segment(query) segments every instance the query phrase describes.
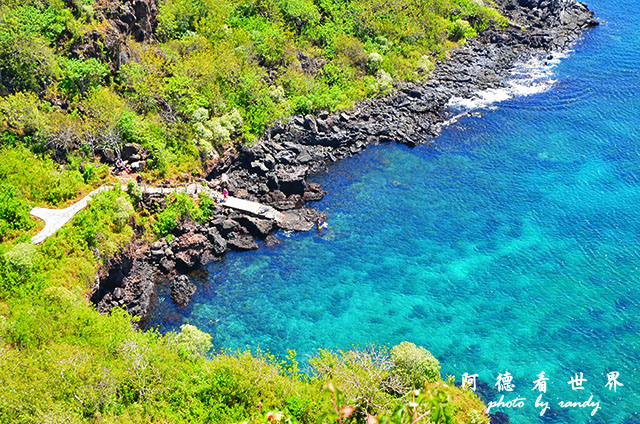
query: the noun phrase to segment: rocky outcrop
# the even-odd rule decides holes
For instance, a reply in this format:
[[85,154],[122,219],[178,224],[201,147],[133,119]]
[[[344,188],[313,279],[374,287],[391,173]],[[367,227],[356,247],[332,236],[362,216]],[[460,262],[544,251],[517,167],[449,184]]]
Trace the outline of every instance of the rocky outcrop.
[[170,296],[173,302],[180,307],[186,307],[190,302],[192,297],[195,293],[197,289],[196,285],[191,282],[189,278],[185,275],[175,275],[170,281]]
[[[172,301],[181,308],[187,306],[197,289],[187,275],[198,268],[221,259],[228,250],[245,251],[258,249],[257,239],[263,240],[270,246],[279,243],[272,233],[277,229],[284,229],[292,231],[308,231],[318,219],[327,219],[325,214],[305,208],[289,212],[282,223],[220,208],[215,216],[203,225],[188,219],[181,220],[171,234],[170,242],[159,240],[149,245],[133,241],[124,249],[107,262],[100,271],[95,283],[91,299],[100,312],[107,312],[117,306],[134,315],[141,316],[143,326],[155,304],[157,287],[158,282],[167,281]],[[154,198],[143,198],[142,206],[151,208],[157,213],[167,206]]]
[[96,278],[90,299],[100,312],[105,313],[110,311],[113,307],[118,306],[124,309],[132,315],[146,317],[152,305],[155,285],[155,269],[146,260],[147,245],[132,241],[105,264],[99,272]]
[[75,56],[82,59],[98,58],[109,63],[113,71],[119,69],[121,65],[129,62],[131,53],[126,44],[126,40],[131,38],[139,42],[146,42],[155,40],[155,30],[157,26],[158,0],[124,0],[120,1],[108,0],[95,5],[96,19],[106,22],[105,31],[92,30],[83,35],[71,50]]
[[121,37],[131,37],[139,42],[151,41],[155,39],[155,31],[157,24],[158,4],[158,0],[123,0],[119,1],[108,1],[105,12],[106,17],[111,25]]

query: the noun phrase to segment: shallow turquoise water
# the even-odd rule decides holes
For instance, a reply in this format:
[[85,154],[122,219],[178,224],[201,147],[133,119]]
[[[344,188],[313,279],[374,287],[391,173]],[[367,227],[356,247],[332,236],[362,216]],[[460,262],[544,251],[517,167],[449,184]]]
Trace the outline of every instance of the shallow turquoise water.
[[[518,395],[527,398],[523,410],[498,409],[508,413],[514,423],[556,422],[571,423],[621,423],[640,410],[640,299],[640,95],[640,12],[632,1],[597,0],[589,2],[599,17],[610,22],[589,33],[554,71],[555,84],[546,92],[500,103],[496,109],[483,111],[484,116],[466,118],[446,129],[434,148],[388,145],[369,148],[363,155],[333,165],[329,173],[316,178],[330,194],[315,206],[331,215],[327,233],[278,234],[280,245],[250,253],[229,254],[225,261],[193,276],[201,285],[190,308],[179,312],[165,299],[152,323],[167,331],[189,322],[212,334],[217,347],[268,349],[280,355],[293,348],[303,357],[321,347],[346,348],[371,342],[391,345],[407,339],[430,349],[443,364],[443,371],[459,378],[463,372],[476,373],[491,386],[505,369],[514,375],[515,391],[505,395],[505,401]],[[542,370],[550,379],[546,399],[555,408],[540,420],[531,383]],[[586,410],[560,410],[557,401],[585,401],[592,393],[602,409],[591,418]],[[604,387],[609,371],[619,371],[621,386],[615,394]],[[583,391],[572,391],[567,382],[578,371],[587,379]]]

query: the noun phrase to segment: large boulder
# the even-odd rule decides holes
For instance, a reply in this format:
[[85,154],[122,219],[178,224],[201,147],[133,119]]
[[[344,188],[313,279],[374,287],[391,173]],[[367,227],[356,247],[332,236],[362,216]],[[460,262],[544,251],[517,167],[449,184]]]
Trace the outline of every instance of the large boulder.
[[121,159],[125,161],[129,161],[133,159],[138,161],[140,158],[140,146],[136,144],[132,143],[127,143],[122,147],[121,154]]
[[186,275],[178,275],[173,277],[170,281],[170,296],[173,302],[180,307],[184,307],[188,305],[191,299],[197,288],[190,280]]
[[174,253],[177,264],[182,267],[187,269],[191,269],[202,263],[201,262],[200,257],[206,250],[213,251],[213,245],[211,244],[206,236],[200,233],[185,233],[172,242],[172,249]]
[[273,221],[268,219],[264,219],[243,215],[234,218],[238,223],[247,229],[252,236],[257,237],[263,239],[272,231],[273,225]]
[[213,253],[218,256],[222,255],[226,252],[227,248],[227,243],[220,233],[216,227],[209,228],[207,233],[209,240],[212,244],[213,248]]
[[228,240],[227,244],[229,248],[238,251],[242,251],[257,250],[258,246],[253,237],[249,235],[240,234],[233,238]]
[[306,188],[305,178],[308,170],[308,166],[301,166],[297,167],[282,167],[276,171],[276,177],[280,191],[287,195],[296,194],[303,195]]

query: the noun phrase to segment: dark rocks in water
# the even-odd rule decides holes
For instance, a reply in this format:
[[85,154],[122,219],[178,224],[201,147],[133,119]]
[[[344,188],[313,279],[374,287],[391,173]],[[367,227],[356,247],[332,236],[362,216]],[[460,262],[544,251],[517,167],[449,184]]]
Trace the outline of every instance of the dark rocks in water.
[[269,235],[273,228],[273,220],[257,218],[245,215],[242,215],[235,218],[235,221],[248,230],[249,233],[253,236],[262,239],[266,238],[268,234]]
[[219,232],[223,237],[227,237],[230,234],[239,230],[240,226],[237,222],[231,219],[227,218],[225,218],[221,223],[216,226]]
[[283,192],[279,190],[275,190],[266,194],[266,195],[261,198],[262,202],[270,205],[276,209],[283,211],[291,210],[303,205],[299,204],[299,203],[302,198],[298,195],[294,195],[287,197]]
[[175,258],[178,265],[188,270],[192,269],[202,263],[201,257],[206,251],[213,252],[213,246],[205,235],[198,232],[190,232],[182,235],[172,242],[171,248],[175,255]]
[[506,413],[502,412],[497,412],[489,415],[490,420],[490,424],[511,424],[510,418],[509,417]]
[[298,194],[303,195],[306,187],[306,183],[305,179],[309,168],[305,166],[300,166],[298,167],[282,167],[276,170],[275,177],[279,188],[285,195]]
[[314,183],[308,183],[308,190],[304,192],[303,199],[306,201],[319,201],[323,198],[326,193],[322,188],[320,184]]
[[196,293],[197,287],[190,280],[186,275],[176,275],[171,279],[169,283],[170,289],[170,296],[173,302],[180,307],[185,307],[190,303],[192,296]]
[[278,223],[278,226],[282,229],[288,231],[293,231],[302,232],[311,230],[318,221],[325,221],[328,216],[324,213],[313,209],[301,208],[286,212],[284,220]]
[[482,380],[476,380],[476,390],[475,392],[486,405],[491,401],[497,400],[499,393],[495,387]]
[[257,250],[258,246],[253,237],[249,235],[242,234],[238,234],[233,238],[228,240],[227,244],[230,249],[238,251],[242,251]]
[[265,245],[271,247],[269,246],[274,246],[279,244],[281,243],[274,235],[270,234],[265,239]]
[[623,424],[640,424],[640,412],[634,412],[634,413],[628,416],[624,419]]
[[207,232],[208,237],[213,247],[213,253],[218,256],[222,256],[227,250],[227,243],[226,241],[219,232],[216,227],[210,227]]

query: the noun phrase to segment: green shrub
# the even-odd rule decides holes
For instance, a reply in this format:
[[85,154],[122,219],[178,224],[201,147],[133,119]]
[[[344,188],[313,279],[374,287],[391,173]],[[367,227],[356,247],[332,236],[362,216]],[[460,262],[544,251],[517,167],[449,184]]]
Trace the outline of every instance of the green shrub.
[[108,66],[102,63],[98,60],[94,58],[84,60],[72,59],[66,59],[62,60],[62,71],[60,87],[68,96],[73,97],[79,95],[84,96],[86,93],[102,84],[109,73]]
[[37,96],[28,92],[19,92],[5,97],[0,97],[0,131],[11,131],[21,136],[33,134],[40,130],[44,124],[45,115],[39,108],[39,100]]
[[333,44],[333,51],[336,56],[346,58],[350,65],[365,71],[367,65],[368,55],[364,48],[364,44],[358,38],[344,34],[338,34],[335,38]]
[[231,132],[234,133],[239,132],[243,125],[243,120],[242,116],[239,111],[235,108],[233,110],[226,115],[231,126]]
[[464,19],[457,19],[451,23],[449,33],[450,38],[456,41],[467,38],[476,36],[476,32],[468,21]]
[[169,0],[159,3],[158,26],[158,33],[162,36],[168,39],[178,39],[195,30],[195,25],[198,18],[206,15],[206,9],[210,2],[206,1],[180,0]]
[[54,303],[62,307],[67,307],[72,304],[79,300],[67,289],[63,287],[55,287],[48,287],[43,290],[43,295],[45,299],[49,302]]
[[211,136],[209,139],[220,143],[229,142],[231,134],[229,130],[228,126],[223,125],[223,120],[220,118],[216,118],[209,120],[206,124],[208,129],[210,130]]
[[440,380],[440,365],[438,360],[427,350],[412,343],[405,341],[393,347],[390,352],[390,356],[393,366],[391,369],[391,374],[399,379],[406,387],[418,389],[424,387],[428,383],[432,383]]
[[368,414],[376,414],[382,412],[390,412],[395,403],[392,394],[401,392],[402,388],[394,381],[389,379],[389,369],[391,364],[389,359],[388,352],[384,349],[373,347],[362,349],[355,349],[347,351],[340,351],[336,353],[327,350],[321,349],[318,355],[309,359],[309,364],[317,378],[327,381],[331,381],[342,390],[345,404],[355,406],[357,416],[364,417]]
[[310,0],[280,0],[280,6],[283,14],[286,20],[292,24],[296,29],[299,34],[303,29],[308,26],[317,25],[321,19],[321,15],[314,1]]
[[154,229],[157,234],[161,236],[167,236],[177,225],[180,218],[188,218],[200,222],[204,221],[204,216],[202,211],[195,203],[192,197],[185,193],[171,194],[167,206],[162,212],[157,215],[154,225]]
[[370,53],[367,59],[367,69],[371,74],[375,74],[379,69],[383,61],[383,57],[378,53],[374,52]]
[[192,115],[192,121],[196,122],[197,123],[202,123],[206,122],[209,118],[209,111],[206,109],[201,107],[195,110]]
[[331,86],[335,86],[343,88],[352,84],[355,73],[353,68],[349,66],[340,66],[335,63],[331,62],[324,65],[320,73],[322,80]]
[[189,324],[184,324],[180,327],[181,331],[175,337],[175,346],[180,354],[189,357],[198,356],[205,357],[212,348],[212,342],[211,344],[212,336]]
[[35,221],[30,215],[30,209],[29,205],[14,186],[7,184],[0,184],[0,242],[20,231],[26,231],[30,229],[35,225]]
[[34,266],[38,258],[38,253],[36,247],[30,243],[19,243],[12,247],[11,249],[4,253],[5,260],[18,271],[30,271]]
[[129,218],[133,215],[134,211],[133,207],[129,199],[123,196],[120,196],[115,199],[114,205],[113,222],[116,227],[120,229],[128,222]]
[[69,21],[73,19],[71,13],[60,4],[48,5],[42,2],[29,2],[10,5],[4,2],[0,7],[0,73],[2,77],[0,83],[12,92],[24,90],[40,92],[56,80],[60,71],[56,59],[55,49],[50,45],[53,41],[57,40],[66,29]]
[[199,198],[198,206],[202,213],[202,217],[203,221],[210,219],[214,214],[216,209],[216,205],[214,200],[209,193],[201,192],[197,194]]
[[427,75],[428,75],[433,71],[434,67],[434,62],[432,58],[426,55],[421,55],[418,61],[417,62],[416,67],[422,74]]
[[269,96],[275,103],[279,103],[285,100],[285,92],[284,88],[280,85],[277,86],[273,85],[269,87]]
[[393,78],[384,70],[380,69],[376,74],[376,80],[371,86],[372,91],[375,92],[385,93],[389,91],[393,88]]
[[82,175],[78,170],[61,170],[59,166],[49,159],[40,159],[24,146],[0,148],[0,155],[2,159],[0,163],[0,184],[4,183],[15,187],[24,199],[38,203],[45,203],[54,206],[76,197],[81,189],[86,188]]
[[[193,127],[195,132],[197,136],[205,140],[209,141],[213,140],[213,132],[202,123],[197,121]],[[213,126],[213,123],[206,122],[208,126]]]
[[254,29],[250,31],[250,38],[253,44],[253,48],[260,63],[267,67],[283,64],[285,60],[290,41],[290,37],[286,32],[284,28],[269,22],[260,21],[256,21],[253,25]]

